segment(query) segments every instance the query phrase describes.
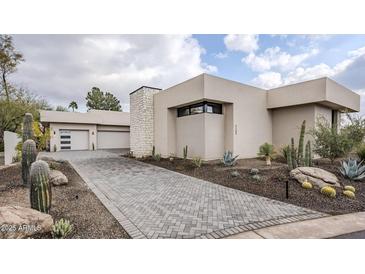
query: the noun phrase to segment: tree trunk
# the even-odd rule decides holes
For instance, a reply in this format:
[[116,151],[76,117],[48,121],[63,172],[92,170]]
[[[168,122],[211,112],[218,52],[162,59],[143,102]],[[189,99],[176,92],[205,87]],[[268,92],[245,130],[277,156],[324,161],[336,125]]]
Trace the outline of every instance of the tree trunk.
[[270,156],[266,156],[266,164],[267,166],[271,166],[271,160]]
[[5,91],[7,100],[8,103],[10,100],[9,95],[8,88],[5,75],[5,71],[2,75],[3,87]]

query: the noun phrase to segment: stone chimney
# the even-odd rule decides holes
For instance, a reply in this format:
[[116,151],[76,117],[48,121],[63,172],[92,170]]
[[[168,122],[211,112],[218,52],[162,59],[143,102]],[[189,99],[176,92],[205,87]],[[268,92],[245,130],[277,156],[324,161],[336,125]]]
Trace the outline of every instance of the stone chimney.
[[130,149],[134,156],[138,158],[151,155],[154,143],[154,105],[153,98],[154,94],[158,93],[161,89],[146,86],[142,86],[142,87],[130,93]]

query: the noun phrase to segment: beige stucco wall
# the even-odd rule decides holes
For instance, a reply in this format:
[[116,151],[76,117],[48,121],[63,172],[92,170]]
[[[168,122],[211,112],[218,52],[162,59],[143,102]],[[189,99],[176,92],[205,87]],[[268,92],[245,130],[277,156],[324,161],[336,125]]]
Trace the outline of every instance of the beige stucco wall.
[[77,124],[57,123],[50,123],[51,138],[50,139],[50,149],[53,153],[55,144],[58,152],[60,149],[60,135],[59,131],[60,129],[71,130],[88,130],[89,132],[89,150],[92,150],[92,144],[94,144],[96,150],[97,148],[97,142],[96,138],[97,134],[97,129],[96,125],[90,124]]
[[130,131],[130,127],[128,126],[109,126],[101,125],[97,125],[97,130],[106,131],[119,131],[128,132]]
[[340,105],[339,109],[344,110],[346,110],[346,106],[351,111],[360,111],[360,95],[348,89],[334,81],[328,78],[326,78],[326,88],[327,100],[336,104]]
[[204,160],[212,160],[221,158],[224,152],[225,146],[225,124],[224,126],[225,119],[224,115],[216,114],[212,114],[206,113],[208,114],[203,114],[205,119],[204,118],[205,141],[205,149]]

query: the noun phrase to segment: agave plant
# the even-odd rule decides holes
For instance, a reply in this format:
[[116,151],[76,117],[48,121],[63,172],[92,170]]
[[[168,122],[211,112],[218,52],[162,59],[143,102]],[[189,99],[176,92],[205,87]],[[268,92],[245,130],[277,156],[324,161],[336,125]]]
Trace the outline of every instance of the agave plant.
[[226,166],[233,166],[236,162],[237,159],[239,155],[233,156],[233,152],[229,151],[225,151],[223,156],[222,163]]
[[351,180],[361,180],[365,178],[365,166],[362,165],[362,161],[358,163],[357,164],[357,160],[351,159],[346,160],[348,161],[342,161],[340,169],[341,174],[345,177],[350,179]]

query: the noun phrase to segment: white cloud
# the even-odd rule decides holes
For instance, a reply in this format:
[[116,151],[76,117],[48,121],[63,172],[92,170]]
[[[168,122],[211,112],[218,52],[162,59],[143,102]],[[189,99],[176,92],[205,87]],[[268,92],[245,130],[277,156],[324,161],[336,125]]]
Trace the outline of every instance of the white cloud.
[[224,42],[226,46],[227,49],[231,51],[240,51],[248,53],[256,50],[259,48],[258,43],[259,38],[258,35],[254,35],[234,34],[229,34],[224,37]]
[[218,59],[224,59],[228,57],[228,53],[219,52],[215,54],[214,53],[214,57]]
[[294,69],[304,61],[310,57],[318,53],[318,49],[313,49],[309,52],[293,55],[283,51],[281,51],[280,47],[275,47],[271,48],[267,48],[262,54],[258,55],[252,52],[247,56],[242,59],[242,62],[246,63],[252,70],[261,72],[270,70],[276,68],[282,71],[286,71]]
[[330,77],[350,88],[356,90],[364,90],[365,84],[365,47],[364,47],[348,52],[348,58],[336,64],[332,67],[324,63],[322,63],[309,67],[300,66],[289,72],[284,75],[280,74],[280,78],[276,72],[271,71],[260,74],[252,80],[252,83],[263,88],[269,89],[283,85],[324,77]]
[[282,78],[280,73],[276,72],[267,72],[260,74],[252,80],[252,83],[262,88],[267,89],[271,89],[276,87],[282,85]]
[[86,93],[94,86],[98,86],[103,90],[113,92],[123,104],[129,104],[129,93],[142,85],[154,86],[164,88],[204,72],[217,73],[217,67],[202,62],[202,55],[206,53],[197,40],[189,35],[14,35],[15,47],[23,53],[26,61],[20,65],[18,71],[12,76],[11,80],[48,99],[51,103],[66,105],[72,100],[76,100],[80,106],[84,106]]

